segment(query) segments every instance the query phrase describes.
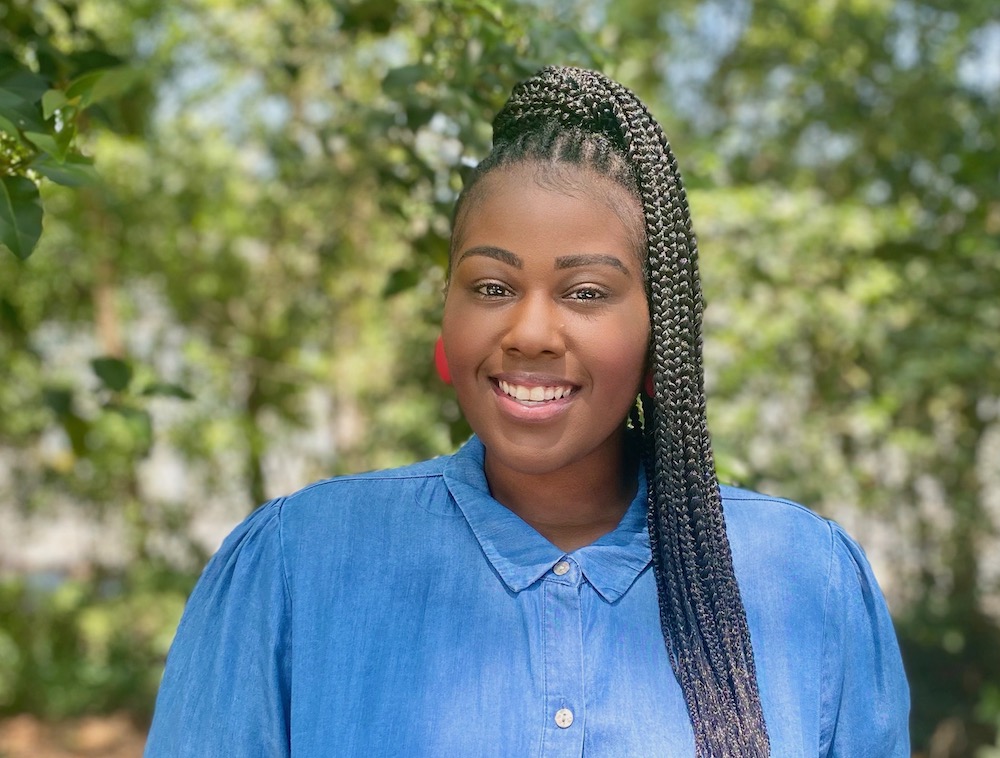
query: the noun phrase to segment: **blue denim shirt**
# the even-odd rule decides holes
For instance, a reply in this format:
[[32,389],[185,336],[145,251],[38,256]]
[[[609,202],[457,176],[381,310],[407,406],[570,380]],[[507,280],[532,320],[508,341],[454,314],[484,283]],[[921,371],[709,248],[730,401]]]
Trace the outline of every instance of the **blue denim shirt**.
[[[645,481],[617,529],[590,545],[566,555],[490,496],[483,470],[483,447],[475,437],[455,455],[406,468],[327,480],[261,507],[233,532],[207,567],[187,606],[168,660],[145,757],[453,757],[457,756],[633,758],[695,755],[691,724],[662,639],[645,516]],[[794,503],[724,487],[725,512],[737,575],[748,618],[773,757],[908,758],[908,691],[888,611],[862,551],[840,528]]]

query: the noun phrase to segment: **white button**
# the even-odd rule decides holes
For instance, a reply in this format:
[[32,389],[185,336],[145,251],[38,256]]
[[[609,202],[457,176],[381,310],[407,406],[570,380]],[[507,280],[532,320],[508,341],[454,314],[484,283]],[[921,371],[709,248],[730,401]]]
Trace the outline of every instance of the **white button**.
[[[570,569],[570,564],[566,561],[559,561],[554,565],[553,569],[553,573],[559,576],[565,575]],[[570,715],[570,719],[572,719],[572,715]]]
[[555,723],[561,728],[565,729],[572,725],[574,718],[573,712],[568,709],[564,708],[557,711],[555,715]]

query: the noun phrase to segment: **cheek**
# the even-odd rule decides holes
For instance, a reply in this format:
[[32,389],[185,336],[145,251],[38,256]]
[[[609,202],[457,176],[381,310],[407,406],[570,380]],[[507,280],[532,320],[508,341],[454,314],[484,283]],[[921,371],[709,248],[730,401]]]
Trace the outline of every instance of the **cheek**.
[[634,384],[641,381],[647,369],[648,359],[648,350],[646,341],[642,340],[625,345],[616,353],[617,380],[631,389]]
[[643,299],[631,311],[632,317],[623,319],[617,341],[617,353],[623,366],[628,366],[630,371],[635,370],[644,375],[648,365],[648,359],[650,346],[651,328],[649,321],[648,309]]
[[451,301],[446,300],[442,322],[442,334],[446,356],[454,378],[459,378],[456,374],[456,369],[469,367],[474,362],[474,356],[481,354],[483,346],[489,339],[487,330],[488,324],[482,323],[481,319],[477,320],[468,308],[462,308]]
[[600,376],[606,378],[605,389],[616,394],[628,395],[642,379],[647,369],[649,329],[635,329],[635,323],[621,324],[616,328],[608,329],[603,339],[590,341],[587,350],[593,370]]

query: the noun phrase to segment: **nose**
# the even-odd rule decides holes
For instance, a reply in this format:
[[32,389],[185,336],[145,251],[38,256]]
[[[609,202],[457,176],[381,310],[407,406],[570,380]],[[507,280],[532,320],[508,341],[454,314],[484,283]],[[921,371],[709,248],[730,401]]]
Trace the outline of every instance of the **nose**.
[[501,347],[506,354],[519,355],[531,358],[548,355],[555,357],[561,356],[565,351],[565,325],[559,311],[558,305],[545,293],[538,293],[526,297],[512,307],[508,313],[510,319],[501,341]]

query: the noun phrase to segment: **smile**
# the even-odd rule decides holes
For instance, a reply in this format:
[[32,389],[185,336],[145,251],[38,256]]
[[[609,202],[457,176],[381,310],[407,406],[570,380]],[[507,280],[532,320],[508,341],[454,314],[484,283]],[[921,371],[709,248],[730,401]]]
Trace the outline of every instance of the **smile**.
[[548,386],[535,386],[529,387],[510,383],[499,379],[497,383],[500,390],[508,396],[522,402],[544,402],[556,400],[569,396],[575,389],[571,386],[560,385]]

